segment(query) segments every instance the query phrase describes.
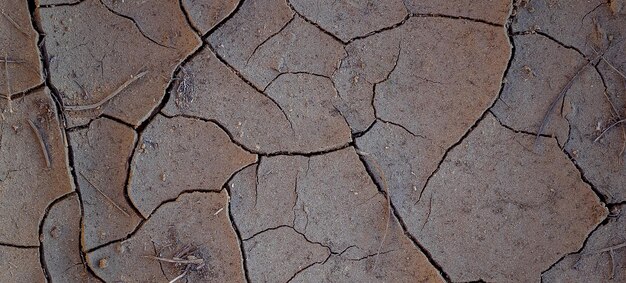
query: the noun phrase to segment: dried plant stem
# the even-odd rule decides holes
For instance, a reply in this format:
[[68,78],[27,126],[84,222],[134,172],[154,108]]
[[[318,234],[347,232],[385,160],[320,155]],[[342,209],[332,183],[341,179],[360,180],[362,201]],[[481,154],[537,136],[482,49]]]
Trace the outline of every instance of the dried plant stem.
[[148,71],[143,71],[132,77],[125,82],[119,87],[106,97],[98,102],[93,104],[85,105],[73,105],[64,107],[66,110],[75,111],[91,110],[99,107],[116,96],[120,93],[126,88],[134,82],[138,80],[144,76]]
[[125,215],[128,217],[130,217],[130,215],[123,209],[118,205],[109,197],[103,192],[95,186],[95,184],[90,181],[82,172],[79,172],[79,173],[85,180],[111,204]]

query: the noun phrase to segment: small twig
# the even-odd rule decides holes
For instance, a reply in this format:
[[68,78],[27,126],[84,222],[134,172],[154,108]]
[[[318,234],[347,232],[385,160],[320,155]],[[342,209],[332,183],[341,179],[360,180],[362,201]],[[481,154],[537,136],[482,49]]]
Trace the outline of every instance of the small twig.
[[89,110],[92,109],[97,108],[101,106],[108,101],[120,93],[131,84],[136,81],[143,77],[148,71],[143,71],[129,79],[109,95],[100,101],[96,103],[87,105],[73,105],[64,107],[66,110],[75,111]]
[[27,36],[28,36],[28,33],[18,24],[10,17],[6,14],[5,14],[4,10],[1,10],[0,13],[9,21],[10,21],[13,26],[21,33]]
[[151,258],[160,261],[178,264],[200,264],[204,263],[204,260],[202,258],[194,259],[181,259],[175,258],[171,259],[159,257],[151,256],[143,256],[146,258]]
[[222,211],[223,211],[224,208],[223,207],[221,208],[214,213],[213,215],[217,215],[218,214]]
[[41,134],[39,130],[33,122],[29,119],[28,118],[28,122],[31,128],[35,134],[38,140],[41,150],[43,153],[45,160],[47,168],[50,168],[51,163],[50,160],[49,153],[46,146],[44,142]]
[[128,217],[130,217],[130,215],[123,209],[118,205],[109,197],[103,192],[99,189],[81,172],[78,173],[98,192],[109,202],[120,211]]
[[626,119],[622,119],[622,120],[617,121],[607,127],[594,141],[595,142],[596,142],[606,133],[612,128],[621,123],[622,123],[626,122]]

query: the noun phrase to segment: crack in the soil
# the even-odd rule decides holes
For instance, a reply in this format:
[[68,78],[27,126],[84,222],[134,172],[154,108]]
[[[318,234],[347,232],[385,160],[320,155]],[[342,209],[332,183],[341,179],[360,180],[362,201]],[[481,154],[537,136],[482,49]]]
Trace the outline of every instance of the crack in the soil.
[[[508,34],[506,30],[504,31],[507,36],[508,41],[511,51],[506,67],[501,78],[501,84],[500,89],[497,95],[493,100],[491,104],[469,128],[460,138],[447,149],[438,163],[436,168],[428,177],[423,187],[422,186],[422,191],[427,187],[431,180],[433,176],[435,176],[440,169],[442,164],[445,160],[450,152],[454,149],[465,140],[465,139],[478,125],[487,115],[491,110],[501,96],[504,89],[505,80],[511,68],[513,60],[515,56],[515,45],[513,37],[510,33],[512,29],[509,19],[506,29],[510,30]],[[510,19],[510,13],[509,16]]]
[[[43,228],[45,221],[48,217],[50,210],[53,206],[71,196],[76,192],[72,191],[59,197],[54,200],[46,207],[44,215],[41,219],[39,225],[39,241],[40,243],[38,247],[41,267],[47,280],[47,282],[51,282],[51,280],[44,254],[44,246],[42,242],[43,237],[42,236],[44,232]],[[83,250],[78,250],[81,251]]]
[[407,133],[412,136],[416,138],[420,138],[428,140],[432,140],[431,139],[419,134],[414,133],[408,129],[404,126],[398,123],[390,121],[385,120],[379,117],[376,118],[376,119],[383,123],[389,124],[400,128]]
[[349,44],[357,40],[359,40],[364,39],[377,34],[390,30],[392,30],[405,24],[407,20],[409,20],[412,16],[411,14],[407,12],[407,13],[403,19],[397,23],[393,24],[393,25],[381,28],[374,31],[372,31],[364,35],[354,37],[347,41],[346,44]]
[[39,5],[36,7],[41,8],[50,8],[68,6],[74,6],[80,4],[86,0],[79,0],[76,2],[60,3],[43,5]]
[[[504,88],[504,79],[507,75],[510,69],[515,53],[515,46],[513,40],[512,35],[508,34],[506,29],[511,30],[510,20],[511,15],[510,13],[507,22],[508,23],[504,32],[507,36],[508,41],[511,51],[506,68],[503,73],[501,79],[501,86],[499,91],[491,103],[469,129],[454,143],[446,150],[436,168],[427,179],[422,189],[420,194],[424,191],[433,176],[438,172],[449,153],[461,143],[477,126],[487,115],[501,95]],[[426,256],[429,261],[439,272],[446,281],[450,281],[450,277],[434,259],[428,250],[424,248],[414,236],[408,232],[407,226],[397,211],[393,202],[390,202],[392,212],[402,228],[404,233],[419,250]],[[383,195],[382,186],[365,159],[359,153],[359,157],[369,175]],[[374,106],[374,97],[376,93],[376,83],[373,88],[372,107],[376,110]],[[383,82],[388,79],[393,70],[387,75],[387,78],[379,83]],[[399,55],[394,65],[394,70],[399,59]],[[354,147],[358,150],[358,145]],[[500,25],[494,25],[496,26],[505,27]]]
[[[396,221],[400,224],[404,235],[409,239],[416,249],[420,251],[427,259],[430,264],[434,267],[447,282],[451,282],[449,275],[445,272],[440,264],[436,261],[434,259],[431,254],[409,231],[406,224],[400,216],[393,202],[391,200],[388,204],[392,207],[390,209],[394,216]],[[381,193],[385,198],[389,198],[392,196],[386,194],[383,186],[374,172],[365,159],[359,152],[361,152],[357,146],[355,146],[357,153],[362,164],[365,170],[371,179],[378,189],[379,193]]]
[[463,20],[470,21],[496,27],[505,27],[504,25],[487,21],[482,19],[470,18],[472,17],[459,16],[443,14],[435,13],[417,13],[409,15],[412,17],[426,17],[439,18],[443,18],[459,20]]
[[380,183],[381,181],[379,180],[367,161],[366,161],[364,156],[360,153],[361,151],[355,146],[359,157],[366,171],[377,188],[379,193],[383,195],[385,198],[389,199],[388,204],[396,220],[400,225],[402,229],[403,233],[422,254],[426,257],[428,261],[440,274],[447,282],[450,282],[449,276],[438,263],[434,259],[428,250],[425,249],[413,235],[408,232],[408,229],[402,218],[400,216],[395,206],[391,200],[391,196],[389,192],[384,190],[384,186]]
[[[227,194],[228,203],[227,204],[229,221],[231,225],[231,227],[234,231],[239,245],[242,268],[245,278],[248,283],[251,282],[249,275],[250,273],[248,269],[247,260],[247,256],[243,245],[243,241],[240,230],[235,223],[232,213],[230,198],[231,194],[228,186],[228,181],[223,188]],[[249,166],[247,166],[238,171],[239,172]],[[237,174],[235,172],[231,177],[231,178]]]
[[580,253],[583,250],[592,234],[601,227],[607,224],[609,220],[608,214],[598,225],[587,234],[582,244],[578,250],[565,254],[541,273],[541,282],[543,282],[543,275],[554,267],[562,261],[568,256],[574,254]]
[[200,31],[191,20],[191,18],[188,11],[186,10],[184,4],[181,2],[184,0],[179,0],[178,3],[179,4],[179,8],[181,11],[184,17],[187,24],[198,36],[202,37],[203,35]]
[[85,213],[84,209],[82,193],[78,181],[77,173],[74,167],[74,154],[73,149],[71,145],[71,139],[66,129],[65,134],[67,146],[67,152],[68,156],[71,166],[71,176],[73,184],[75,191],[77,195],[80,209],[80,232],[78,244],[79,251],[82,265],[87,267],[85,268],[89,273],[103,282],[106,282],[100,278],[87,262],[86,259],[86,248],[84,244],[85,232],[84,225]]
[[161,207],[170,203],[176,202],[178,198],[185,194],[200,193],[211,193],[218,194],[225,190],[223,187],[219,191],[211,190],[198,189],[186,190],[180,192],[176,198],[169,199],[162,202],[152,211],[152,213],[145,218],[141,220],[139,224],[129,234],[122,238],[114,240],[104,243],[85,251],[85,253],[89,253],[93,252],[97,250],[113,244],[127,241],[135,235],[151,217],[154,213],[156,211],[161,208]]
[[105,4],[103,0],[99,0],[102,5],[110,12],[117,16],[124,18],[131,21],[137,29],[142,36],[157,45],[166,48],[171,49],[175,49],[177,48],[173,46],[169,46],[161,43],[152,38],[143,31],[141,27],[134,18],[122,14],[115,11]]
[[337,151],[348,148],[354,144],[353,140],[344,144],[333,146],[329,148],[319,150],[311,151],[277,151],[265,152],[250,148],[242,143],[236,140],[230,131],[223,125],[218,121],[214,119],[208,119],[192,115],[185,114],[167,115],[161,112],[161,115],[168,118],[181,117],[212,123],[219,127],[223,131],[228,135],[231,142],[238,146],[245,151],[249,153],[264,157],[281,156],[304,156],[308,157],[321,155]]
[[280,104],[276,100],[270,96],[263,90],[262,90],[256,86],[246,78],[235,68],[226,61],[214,48],[210,43],[204,45],[210,50],[217,59],[233,73],[240,79],[258,92],[262,94],[271,101],[271,103],[275,105],[281,112],[286,121],[289,123],[292,132],[295,132],[293,125],[287,114]]
[[[385,78],[372,84],[372,93],[370,101],[371,106],[374,112],[374,118],[379,119],[378,113],[375,104],[376,97],[377,91],[376,91],[378,85],[387,81],[395,70],[398,64],[400,58],[402,47],[402,41],[401,39],[398,43],[398,49],[397,53],[395,57],[394,64],[392,68],[387,74]],[[411,133],[413,132],[408,131]]]
[[45,81],[41,83],[40,83],[25,90],[18,92],[11,93],[8,97],[4,94],[0,94],[0,99],[9,100],[9,99],[14,101],[22,98],[33,93],[41,91],[45,88]]
[[538,137],[536,136],[547,138],[553,138],[557,139],[557,144],[558,142],[558,138],[552,135],[546,134],[539,134],[539,135],[535,132],[523,130],[519,130],[512,127],[500,121],[499,117],[495,115],[495,114],[491,109],[487,110],[491,113],[499,124],[501,126],[515,133],[520,134],[531,135],[529,136]]
[[586,59],[588,59],[588,58],[581,50],[574,46],[568,45],[560,41],[554,37],[544,32],[537,30],[530,30],[526,31],[522,31],[512,32],[508,33],[514,37],[518,36],[537,35],[541,36],[550,40],[562,47],[566,49],[575,51],[576,52],[581,56]]
[[312,21],[303,15],[292,5],[291,0],[285,0],[286,3],[294,13],[301,17],[304,21],[314,26],[322,32],[329,36],[342,45],[348,44],[332,33],[323,28],[318,24]]
[[248,57],[246,60],[246,67],[251,59],[254,55],[255,55],[259,48],[260,48],[266,43],[273,38],[282,32],[287,26],[293,22],[297,14],[293,13],[291,18],[278,30],[274,33],[272,34],[255,47],[253,51]]
[[[65,161],[68,168],[68,174],[71,179],[72,192],[68,193],[54,201],[47,207],[44,216],[41,220],[38,233],[43,234],[43,223],[48,214],[50,208],[57,202],[69,196],[75,191],[79,199],[80,214],[80,224],[83,228],[84,212],[81,193],[78,186],[76,173],[74,169],[73,149],[69,141],[69,136],[66,130],[66,121],[64,107],[61,96],[58,90],[52,83],[50,72],[50,62],[44,42],[45,38],[38,11],[38,5],[37,0],[28,0],[28,6],[31,24],[37,34],[37,43],[39,55],[42,65],[42,73],[44,81],[43,85],[49,89],[54,103],[59,121],[62,138],[66,149]],[[95,273],[88,264],[86,266],[83,241],[78,241],[78,249],[82,263],[86,268],[87,272],[104,282]],[[43,253],[43,245],[40,245],[40,259],[46,279],[50,282],[50,278],[47,269]],[[84,231],[81,229],[79,237],[82,239]]]

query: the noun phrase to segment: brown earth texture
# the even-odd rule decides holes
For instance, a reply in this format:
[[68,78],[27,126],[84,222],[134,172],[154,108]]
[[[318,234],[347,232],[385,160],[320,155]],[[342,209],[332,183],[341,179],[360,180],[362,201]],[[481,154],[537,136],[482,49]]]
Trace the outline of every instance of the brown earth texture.
[[133,0],[0,0],[0,282],[626,282],[626,0]]

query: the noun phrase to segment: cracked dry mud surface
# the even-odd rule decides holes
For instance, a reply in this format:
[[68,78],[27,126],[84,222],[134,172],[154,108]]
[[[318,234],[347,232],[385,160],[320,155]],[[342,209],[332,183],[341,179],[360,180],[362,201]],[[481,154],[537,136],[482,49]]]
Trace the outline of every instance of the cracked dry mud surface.
[[117,0],[4,0],[0,6],[0,282],[626,282],[626,2],[620,0],[597,1],[533,0],[376,1],[242,0],[121,1]]

